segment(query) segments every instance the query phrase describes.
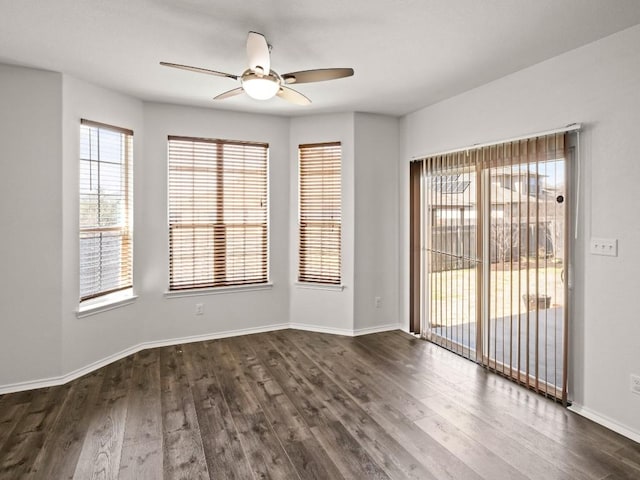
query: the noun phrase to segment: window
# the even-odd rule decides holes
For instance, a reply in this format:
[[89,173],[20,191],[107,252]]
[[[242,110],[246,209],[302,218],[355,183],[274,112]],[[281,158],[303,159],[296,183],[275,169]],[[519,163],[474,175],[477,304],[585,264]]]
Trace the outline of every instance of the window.
[[327,284],[341,284],[341,143],[332,143],[301,145],[299,147],[299,281]]
[[169,229],[170,269],[169,289],[173,291],[202,288],[266,283],[268,279],[268,233],[267,206],[268,144],[170,136],[169,141]]
[[132,287],[132,153],[133,131],[89,121],[82,119],[80,130],[80,233],[80,302]]

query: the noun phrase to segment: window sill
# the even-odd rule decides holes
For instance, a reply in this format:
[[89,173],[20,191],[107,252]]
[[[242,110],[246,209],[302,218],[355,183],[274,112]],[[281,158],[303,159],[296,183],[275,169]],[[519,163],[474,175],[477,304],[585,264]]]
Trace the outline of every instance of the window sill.
[[118,292],[95,299],[89,300],[80,306],[76,314],[77,318],[82,318],[118,308],[131,304],[139,297],[133,294],[132,288],[122,292]]
[[222,294],[246,292],[251,291],[269,290],[273,288],[273,283],[264,283],[260,284],[240,285],[235,286],[217,287],[172,291],[168,291],[164,293],[165,298],[171,299],[172,298],[176,298],[198,296]]
[[300,288],[319,290],[336,291],[342,291],[345,289],[345,285],[342,284],[338,285],[327,284],[307,282],[296,282],[295,285]]

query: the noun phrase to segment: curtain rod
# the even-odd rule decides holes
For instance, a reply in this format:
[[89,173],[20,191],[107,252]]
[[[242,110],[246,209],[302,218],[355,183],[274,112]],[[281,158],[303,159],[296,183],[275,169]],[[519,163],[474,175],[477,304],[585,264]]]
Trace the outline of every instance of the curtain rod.
[[580,123],[573,123],[564,127],[532,134],[496,141],[473,145],[434,153],[426,155],[420,155],[411,157],[411,160],[417,160],[464,151],[474,150],[489,146],[505,143],[512,142],[559,133],[581,130],[582,126]]

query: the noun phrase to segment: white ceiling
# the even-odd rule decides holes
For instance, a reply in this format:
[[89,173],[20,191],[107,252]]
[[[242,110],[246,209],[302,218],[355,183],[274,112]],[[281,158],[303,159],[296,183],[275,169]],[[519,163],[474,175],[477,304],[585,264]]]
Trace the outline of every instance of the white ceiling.
[[[0,0],[0,62],[58,71],[147,100],[244,111],[290,115],[344,111],[358,111],[402,115],[457,94],[631,26],[640,23],[640,0],[323,0],[319,1],[285,0]],[[313,100],[312,106],[293,106],[277,98],[261,102],[242,96],[214,102],[211,97],[238,86],[233,80],[161,67],[159,61],[188,64],[239,75],[246,68],[245,43],[249,29],[263,33],[273,47],[271,67],[279,73],[317,68],[354,67],[355,77],[295,87]]]

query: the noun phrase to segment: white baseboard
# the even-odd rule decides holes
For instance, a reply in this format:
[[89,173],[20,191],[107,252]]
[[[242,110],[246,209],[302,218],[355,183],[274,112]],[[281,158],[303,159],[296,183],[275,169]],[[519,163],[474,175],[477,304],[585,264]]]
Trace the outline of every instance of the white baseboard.
[[62,385],[130,355],[146,349],[224,338],[288,329],[294,329],[346,336],[355,336],[392,330],[401,328],[399,324],[392,324],[356,330],[344,329],[304,324],[281,323],[262,327],[240,329],[206,334],[143,342],[120,351],[64,375],[37,380],[0,385],[0,395],[3,394]]
[[636,442],[640,443],[640,433],[623,425],[608,417],[600,414],[584,406],[575,403],[567,408],[573,412],[597,423]]
[[394,324],[390,324],[371,327],[364,328],[360,329],[353,330],[353,336],[358,336],[389,331],[396,330],[402,330],[402,325],[398,323]]
[[277,324],[269,326],[234,330],[169,339],[143,342],[98,360],[64,375],[29,381],[3,385],[0,385],[0,395],[10,393],[62,385],[130,355],[146,349],[217,339],[279,330],[291,328],[289,324]]
[[261,333],[286,329],[291,328],[288,323],[284,323],[260,327],[248,328],[212,333],[177,338],[165,340],[149,341],[140,344],[140,350],[176,345],[180,344],[211,340]]
[[289,328],[298,330],[337,335],[348,336],[353,336],[353,330],[347,329],[321,326],[309,324],[293,323],[289,324]]
[[[61,385],[71,381],[134,353],[147,349],[238,336],[288,329],[293,329],[353,337],[363,335],[399,329],[406,331],[401,324],[390,324],[354,330],[296,323],[284,323],[261,327],[232,330],[220,332],[176,338],[143,342],[134,346],[130,347],[61,376],[4,385],[0,385],[0,395],[3,394]],[[584,406],[574,403],[568,410],[591,420],[636,442],[640,443],[640,433],[621,424]]]
[[359,329],[345,329],[298,323],[291,323],[288,328],[313,332],[354,337],[363,335],[401,329],[401,324],[389,324]]

